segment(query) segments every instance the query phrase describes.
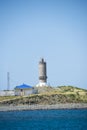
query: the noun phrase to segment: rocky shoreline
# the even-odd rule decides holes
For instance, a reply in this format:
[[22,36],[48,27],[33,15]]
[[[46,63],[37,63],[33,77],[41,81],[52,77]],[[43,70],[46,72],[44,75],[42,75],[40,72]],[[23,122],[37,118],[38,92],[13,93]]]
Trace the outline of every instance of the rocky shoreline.
[[43,110],[50,109],[48,110],[53,109],[87,109],[87,103],[63,103],[65,104],[61,103],[60,104],[46,105],[37,105],[39,104],[31,105],[21,105],[15,106],[11,105],[7,106],[0,106],[0,111],[4,111],[2,112],[7,111],[15,111],[28,110]]

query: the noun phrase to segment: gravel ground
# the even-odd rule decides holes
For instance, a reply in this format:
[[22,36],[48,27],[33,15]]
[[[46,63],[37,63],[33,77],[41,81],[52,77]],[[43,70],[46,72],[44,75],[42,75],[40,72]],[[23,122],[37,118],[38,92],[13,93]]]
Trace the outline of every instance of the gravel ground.
[[87,103],[65,103],[67,104],[62,104],[48,105],[25,105],[11,106],[13,105],[7,106],[0,106],[0,111],[9,111],[22,110],[35,110],[48,109],[87,109]]

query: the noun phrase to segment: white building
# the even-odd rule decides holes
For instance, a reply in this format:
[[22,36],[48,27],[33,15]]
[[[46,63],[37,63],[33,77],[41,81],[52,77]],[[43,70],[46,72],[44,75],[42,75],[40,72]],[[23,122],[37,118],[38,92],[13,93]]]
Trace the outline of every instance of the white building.
[[0,92],[0,96],[14,96],[15,95],[14,90],[1,90]]
[[14,88],[15,92],[15,95],[18,96],[27,96],[34,93],[34,88],[28,85],[24,84],[23,84],[19,86],[17,86]]

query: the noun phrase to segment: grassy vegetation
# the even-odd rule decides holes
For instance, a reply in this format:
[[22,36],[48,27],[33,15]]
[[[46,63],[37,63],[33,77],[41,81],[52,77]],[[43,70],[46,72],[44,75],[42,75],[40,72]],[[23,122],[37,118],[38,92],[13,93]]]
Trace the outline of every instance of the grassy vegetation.
[[16,99],[20,99],[22,97],[20,96],[0,96],[0,103],[9,101],[13,100],[14,101]]
[[63,92],[87,92],[87,90],[84,89],[71,86],[61,86],[57,87],[58,91]]
[[11,104],[15,105],[26,104],[51,104],[66,103],[87,103],[87,90],[78,88],[77,87],[69,86],[61,86],[56,88],[48,87],[38,87],[38,94],[33,94],[26,97],[11,96],[7,97],[0,97],[0,104],[5,104],[9,105]]
[[14,99],[16,97],[14,96],[0,96],[0,101],[2,101],[10,99]]

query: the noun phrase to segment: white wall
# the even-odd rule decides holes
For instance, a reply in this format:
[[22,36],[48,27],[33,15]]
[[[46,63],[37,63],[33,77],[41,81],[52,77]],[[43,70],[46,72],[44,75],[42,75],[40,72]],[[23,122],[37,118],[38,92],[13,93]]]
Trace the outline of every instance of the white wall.
[[18,96],[27,96],[34,93],[33,89],[24,89],[21,91],[20,89],[16,89],[15,91],[15,95]]
[[15,95],[14,90],[4,90],[6,91],[3,90],[1,91],[0,92],[0,96],[14,96]]

